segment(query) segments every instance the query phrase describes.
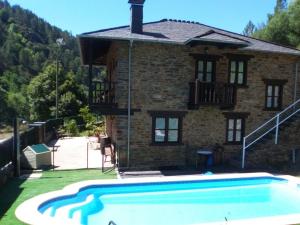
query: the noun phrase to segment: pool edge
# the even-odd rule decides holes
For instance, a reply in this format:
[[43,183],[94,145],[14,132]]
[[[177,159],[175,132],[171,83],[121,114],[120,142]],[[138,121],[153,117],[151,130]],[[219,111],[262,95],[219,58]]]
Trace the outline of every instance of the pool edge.
[[[242,173],[228,174],[206,175],[186,175],[182,176],[158,177],[131,178],[125,179],[93,180],[83,181],[71,184],[64,187],[63,189],[38,195],[20,204],[15,211],[15,215],[19,220],[28,224],[37,225],[43,224],[48,225],[58,225],[75,224],[73,220],[62,220],[41,214],[38,209],[43,203],[51,199],[68,195],[75,195],[81,188],[92,185],[122,184],[148,183],[180,181],[203,180],[232,179],[237,178],[266,177],[266,176],[286,179],[295,185],[300,183],[300,179],[292,176],[286,175],[275,176],[269,173],[262,172],[260,173]],[[300,214],[289,216],[290,218],[288,223],[286,223],[287,216],[279,216],[268,218],[266,217],[257,219],[253,219],[229,221],[224,221],[224,224],[243,224],[264,223],[272,221],[272,224],[287,224],[300,223]],[[210,225],[220,224],[220,222],[216,223],[206,223]]]

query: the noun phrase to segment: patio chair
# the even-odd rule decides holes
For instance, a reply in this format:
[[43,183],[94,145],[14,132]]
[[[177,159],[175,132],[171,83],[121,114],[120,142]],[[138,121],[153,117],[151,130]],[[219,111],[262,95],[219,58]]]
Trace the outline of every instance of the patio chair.
[[[106,162],[110,162],[114,164],[114,146],[111,141],[111,138],[109,137],[102,137],[100,140],[100,146],[102,157],[103,165]],[[107,160],[108,156],[110,160]]]
[[55,137],[57,140],[60,139],[66,138],[67,136],[63,131],[59,130],[57,130],[54,126],[53,129]]

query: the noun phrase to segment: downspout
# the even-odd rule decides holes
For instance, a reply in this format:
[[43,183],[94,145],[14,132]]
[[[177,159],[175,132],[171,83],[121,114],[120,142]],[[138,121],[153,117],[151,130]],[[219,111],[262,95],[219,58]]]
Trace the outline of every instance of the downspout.
[[297,100],[297,93],[298,89],[297,91],[298,81],[298,73],[299,63],[297,62],[295,66],[295,77],[294,81],[295,79],[294,86],[294,101],[292,102],[296,102]]
[[133,41],[131,38],[129,41],[128,64],[128,116],[127,133],[127,168],[131,167],[130,166],[130,136],[131,128],[130,130],[131,120],[131,63],[132,49]]

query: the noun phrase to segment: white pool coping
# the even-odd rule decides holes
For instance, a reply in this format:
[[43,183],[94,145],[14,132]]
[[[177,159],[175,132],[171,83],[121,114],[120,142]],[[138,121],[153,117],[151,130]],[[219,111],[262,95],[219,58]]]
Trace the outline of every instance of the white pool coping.
[[[97,180],[93,180],[78,182],[67,186],[61,190],[47,193],[39,195],[28,200],[19,205],[15,212],[16,217],[23,222],[32,225],[70,225],[68,224],[81,225],[73,220],[55,218],[42,214],[37,210],[41,204],[51,199],[63,196],[76,194],[80,189],[86,186],[95,185],[120,184],[148,183],[155,182],[189,181],[194,180],[206,180],[225,179],[240,178],[261,177],[265,177],[265,176],[281,178],[288,180],[291,185],[300,185],[300,179],[289,175],[275,176],[268,173],[236,173],[234,174],[210,175],[191,175],[181,176],[159,177],[129,178],[131,179]],[[218,225],[216,224],[237,225],[270,224],[274,225],[295,224],[300,223],[300,214],[290,214],[292,215],[267,217],[252,219],[219,222],[200,224],[203,225]]]

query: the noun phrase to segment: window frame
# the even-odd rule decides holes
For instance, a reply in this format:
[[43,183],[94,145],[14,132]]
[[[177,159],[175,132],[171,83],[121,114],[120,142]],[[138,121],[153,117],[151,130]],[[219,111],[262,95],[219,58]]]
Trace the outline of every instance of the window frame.
[[[242,87],[246,88],[248,87],[247,83],[248,71],[249,60],[255,57],[251,55],[239,54],[235,54],[227,53],[226,55],[229,61],[228,62],[228,84],[230,84],[234,85],[238,87]],[[238,83],[238,79],[239,69],[238,71],[239,66],[239,62],[243,62],[244,69],[243,72],[243,83],[241,84]],[[231,62],[234,61],[236,62],[236,68],[237,68],[235,72],[235,79],[234,83],[231,83]]]
[[[197,59],[196,62],[195,75],[195,79],[200,79],[198,78],[199,70],[199,61],[202,61],[203,63],[203,80],[198,80],[201,82],[210,83],[214,83],[215,82],[216,72],[216,60],[207,58],[206,59],[202,58],[203,59]],[[207,63],[210,62],[212,63],[211,77],[211,81],[209,82],[207,80]]]
[[[212,79],[211,83],[215,82],[216,78],[216,73],[217,61],[224,56],[220,55],[204,54],[192,53],[188,54],[193,57],[195,60],[195,78],[197,81],[198,77],[198,63],[199,61],[203,61],[205,65],[205,70],[204,68],[205,74],[206,72],[206,69],[207,61],[211,61],[212,63]],[[204,75],[206,79],[206,74],[205,75]],[[200,81],[203,82],[207,82],[205,81]]]
[[[287,80],[273,79],[263,79],[263,80],[265,84],[265,97],[264,110],[269,111],[279,111],[282,109],[283,95],[283,87]],[[275,94],[275,87],[278,87],[279,89],[278,99],[278,103],[277,107],[274,107],[274,98],[276,97]],[[268,97],[272,97],[271,98],[272,100],[271,107],[268,107]],[[272,95],[270,96],[268,94],[268,87],[271,86],[272,88]]]
[[[169,146],[179,145],[183,145],[182,140],[182,124],[183,118],[187,112],[183,111],[148,111],[148,112],[152,118],[151,140],[151,144],[149,145]],[[162,130],[160,129],[156,129],[156,119],[159,118],[164,118],[165,120],[165,130],[165,134],[164,141],[162,142],[157,142],[155,139],[155,131],[158,130]],[[170,130],[174,130],[178,131],[178,139],[175,143],[175,141],[169,141],[168,138],[168,134]],[[169,119],[172,119],[170,118],[174,118],[178,119],[178,129],[169,129]]]
[[[247,72],[248,64],[246,60],[232,59],[230,59],[229,62],[229,68],[228,83],[233,85],[242,86],[246,86],[247,84]],[[243,79],[242,83],[238,83],[239,73],[239,64],[242,63],[243,63]],[[235,68],[236,68],[234,72],[235,74],[235,78],[233,83],[231,83],[231,79],[232,67],[231,69],[232,62],[235,62]]]
[[[227,112],[225,113],[224,113],[226,120],[226,125],[225,140],[225,144],[232,145],[240,145],[243,143],[243,139],[245,135],[246,119],[249,115],[251,113],[243,112]],[[233,129],[233,140],[231,141],[228,140],[229,128],[229,122],[230,120],[234,120]],[[236,128],[237,124],[237,120],[241,119],[239,120],[241,120],[241,130],[240,128],[241,136],[240,141],[236,141],[236,134],[238,130]]]

